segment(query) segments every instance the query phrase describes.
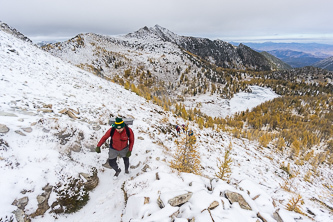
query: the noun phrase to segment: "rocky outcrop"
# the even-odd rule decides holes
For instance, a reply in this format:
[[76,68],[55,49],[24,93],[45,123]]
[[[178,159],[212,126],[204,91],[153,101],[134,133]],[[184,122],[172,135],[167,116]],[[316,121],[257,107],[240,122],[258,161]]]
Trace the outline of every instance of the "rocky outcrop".
[[36,211],[33,214],[29,215],[33,218],[37,216],[43,215],[50,207],[48,203],[49,198],[52,191],[53,186],[49,185],[47,185],[43,188],[44,192],[43,193],[37,196],[38,207]]
[[26,42],[32,43],[32,41],[27,37],[14,28],[10,27],[8,24],[4,23],[1,20],[0,23],[0,30],[1,30],[14,36],[17,38],[18,38]]

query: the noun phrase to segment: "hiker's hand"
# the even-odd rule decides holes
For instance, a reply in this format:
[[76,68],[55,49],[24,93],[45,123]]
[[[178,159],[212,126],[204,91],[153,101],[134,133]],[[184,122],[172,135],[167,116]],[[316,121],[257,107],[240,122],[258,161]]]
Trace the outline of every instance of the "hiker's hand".
[[126,154],[126,156],[127,158],[131,156],[131,151],[128,151]]
[[95,150],[97,153],[101,153],[100,147],[97,146]]

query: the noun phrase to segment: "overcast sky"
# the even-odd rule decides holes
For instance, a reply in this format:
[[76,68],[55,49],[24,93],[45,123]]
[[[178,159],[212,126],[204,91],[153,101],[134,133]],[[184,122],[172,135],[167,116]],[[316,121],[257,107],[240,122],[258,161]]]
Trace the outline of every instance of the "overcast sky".
[[333,44],[333,0],[0,0],[0,20],[15,28],[34,41],[55,39],[60,40],[65,40],[78,34],[90,32],[108,35],[118,35],[133,32],[145,26],[152,27],[157,24],[179,35],[190,36],[241,42],[258,41],[311,42],[316,42]]

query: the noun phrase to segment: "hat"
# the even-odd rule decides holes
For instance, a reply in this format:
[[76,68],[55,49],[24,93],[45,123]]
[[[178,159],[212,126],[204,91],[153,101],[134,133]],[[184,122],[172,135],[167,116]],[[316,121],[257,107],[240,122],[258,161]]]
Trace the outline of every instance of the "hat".
[[121,119],[123,118],[116,117],[114,126],[115,126],[116,129],[120,129],[126,126],[125,125],[125,124],[123,120]]

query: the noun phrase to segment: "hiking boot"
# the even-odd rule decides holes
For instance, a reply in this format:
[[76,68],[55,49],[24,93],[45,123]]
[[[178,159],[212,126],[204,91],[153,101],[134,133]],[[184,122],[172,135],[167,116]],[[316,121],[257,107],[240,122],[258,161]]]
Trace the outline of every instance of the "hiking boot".
[[118,177],[121,171],[121,169],[118,170],[118,172],[117,170],[115,174],[114,177]]
[[129,170],[127,169],[125,169],[125,174],[129,174]]

